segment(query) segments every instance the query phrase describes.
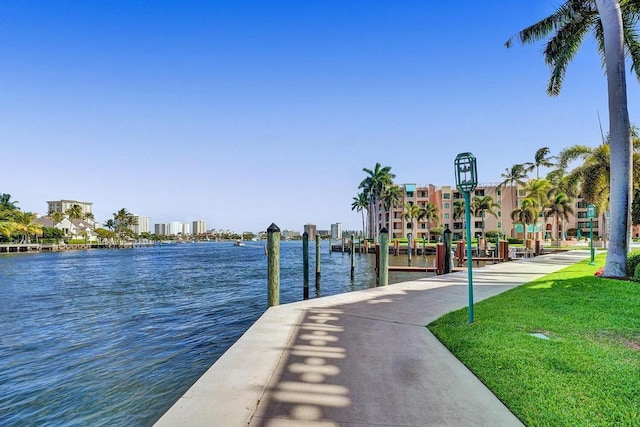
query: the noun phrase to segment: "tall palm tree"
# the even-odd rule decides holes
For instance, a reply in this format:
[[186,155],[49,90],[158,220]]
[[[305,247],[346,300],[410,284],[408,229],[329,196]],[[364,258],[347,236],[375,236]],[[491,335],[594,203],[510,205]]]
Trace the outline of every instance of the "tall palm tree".
[[512,192],[513,202],[512,206],[517,206],[517,189],[518,185],[524,185],[527,178],[527,167],[523,164],[515,164],[510,168],[512,169],[506,168],[504,173],[500,175],[504,179],[498,186],[498,188],[502,188],[508,185],[512,186]]
[[109,219],[104,222],[103,225],[105,227],[109,230],[112,231],[114,230],[116,225],[114,220],[113,219]]
[[[378,203],[380,202],[380,198],[386,188],[393,184],[393,180],[396,175],[391,173],[391,167],[387,166],[383,167],[380,163],[376,163],[373,169],[363,168],[363,172],[365,172],[367,176],[362,180],[358,188],[363,189],[364,193],[368,196],[370,204],[369,213],[373,212],[373,216],[374,218],[372,230],[373,238],[377,238],[378,232],[378,228],[377,224],[378,218]],[[369,221],[370,228],[373,221]]]
[[387,224],[387,228],[391,234],[391,210],[394,208],[399,206],[403,195],[402,189],[397,185],[391,185],[385,188],[381,196],[381,201],[387,217],[388,214]]
[[[626,275],[626,263],[630,237],[630,212],[632,185],[631,134],[627,105],[625,59],[625,53],[631,57],[632,69],[640,80],[640,41],[635,28],[640,14],[640,2],[636,0],[567,0],[551,15],[516,34],[522,43],[532,43],[551,35],[543,54],[546,62],[551,68],[551,76],[546,90],[551,96],[559,94],[568,63],[572,60],[586,34],[591,31],[595,37],[598,50],[603,58],[607,77],[609,105],[609,118],[611,145],[611,164],[616,173],[611,175],[610,206],[613,226],[610,231],[610,244],[603,274],[608,277],[620,277]],[[512,43],[513,37],[505,43],[508,48]]]
[[554,163],[551,161],[555,158],[552,156],[550,156],[550,151],[549,147],[542,147],[536,151],[534,158],[534,163],[533,161],[532,166],[536,171],[536,179],[539,179],[539,167],[545,167],[549,168],[554,166]]
[[416,204],[412,204],[407,202],[404,207],[405,207],[405,214],[404,212],[405,219],[409,221],[411,225],[412,234],[414,238],[417,237],[415,233],[415,229],[416,229],[414,220],[417,220],[424,217],[425,213],[424,209]]
[[428,241],[432,240],[431,239],[431,225],[434,224],[439,225],[439,210],[438,206],[433,203],[428,202],[423,209],[424,211],[424,218],[427,223],[427,231]]
[[137,224],[137,219],[132,213],[128,212],[126,208],[122,208],[113,214],[114,218],[115,231],[118,237],[122,239],[124,235],[132,234],[130,227]]
[[42,224],[34,222],[37,216],[34,213],[28,212],[15,211],[12,216],[13,227],[13,231],[19,233],[21,236],[21,243],[25,243],[30,244],[30,235],[41,236],[42,234]]
[[527,224],[535,224],[535,222],[538,217],[539,212],[539,208],[536,200],[530,198],[526,198],[522,200],[520,207],[514,209],[511,213],[511,219],[519,221],[523,224],[523,235],[525,242],[528,238],[527,231]]
[[453,219],[456,220],[462,220],[463,224],[463,234],[461,235],[465,236],[465,227],[466,229],[465,222],[465,203],[464,199],[457,199],[454,201],[453,210]]
[[[560,246],[560,239],[558,234],[560,229],[559,225],[565,221],[568,221],[570,216],[574,214],[572,206],[573,200],[564,193],[557,193],[544,207],[544,216],[545,220],[551,217],[555,217],[556,229],[556,238],[557,246]],[[562,228],[564,231],[564,226]]]
[[488,196],[474,196],[472,202],[471,200],[471,205],[474,216],[482,218],[482,237],[485,238],[485,213],[488,213],[492,215],[496,218],[499,217],[494,209],[500,207],[500,205],[494,201],[493,197],[486,195]]
[[357,196],[353,197],[353,201],[351,207],[352,210],[356,210],[356,212],[360,212],[362,217],[362,238],[364,238],[366,233],[365,230],[365,220],[364,211],[368,210],[369,205],[369,201],[367,195],[363,192],[357,194]]

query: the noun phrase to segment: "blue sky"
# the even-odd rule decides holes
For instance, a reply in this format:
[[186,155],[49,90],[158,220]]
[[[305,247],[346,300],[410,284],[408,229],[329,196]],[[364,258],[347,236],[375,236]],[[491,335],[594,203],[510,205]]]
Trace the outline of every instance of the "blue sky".
[[[471,151],[478,159],[478,178],[484,183],[501,181],[500,174],[513,164],[532,160],[536,149],[548,145],[554,155],[571,144],[597,145],[600,141],[598,111],[606,132],[608,125],[606,82],[593,42],[589,38],[569,68],[561,96],[552,98],[544,93],[549,73],[540,54],[543,45],[503,47],[509,36],[553,12],[559,1],[506,2],[344,1],[55,1],[3,2],[0,8],[0,143],[3,155],[0,192],[10,193],[22,209],[46,214],[46,200],[73,199],[93,202],[96,219],[104,221],[120,208],[151,217],[152,223],[204,219],[209,228],[259,231],[273,222],[283,229],[300,230],[307,221],[327,230],[332,222],[342,222],[344,228],[361,228],[360,216],[349,208],[364,173],[378,162],[392,167],[398,183],[454,185],[453,162],[457,153]],[[640,85],[628,74],[629,111],[632,123],[638,124]]]

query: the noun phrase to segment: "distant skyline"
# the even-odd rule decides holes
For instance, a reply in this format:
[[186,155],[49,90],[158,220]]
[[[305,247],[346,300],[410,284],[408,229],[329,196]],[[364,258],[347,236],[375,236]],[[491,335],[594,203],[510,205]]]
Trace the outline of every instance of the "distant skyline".
[[[600,145],[599,112],[605,134],[608,130],[607,85],[600,59],[590,36],[569,66],[561,95],[552,99],[545,92],[549,72],[540,53],[544,45],[504,47],[504,42],[516,32],[552,13],[562,1],[508,2],[257,1],[115,2],[5,2],[0,10],[0,143],[3,148],[1,193],[10,193],[22,210],[46,214],[47,201],[65,199],[92,202],[95,218],[102,223],[120,208],[151,218],[151,223],[206,221],[207,227],[259,232],[275,222],[281,229],[300,230],[309,222],[324,230],[339,221],[345,230],[361,228],[361,216],[350,209],[365,167],[372,168],[376,162],[392,167],[397,183],[454,185],[453,163],[457,153],[471,151],[478,159],[478,177],[482,183],[501,182],[501,173],[514,164],[533,160],[535,150],[548,145],[553,156],[572,144]],[[640,85],[632,74],[627,74],[630,121],[639,126]]]

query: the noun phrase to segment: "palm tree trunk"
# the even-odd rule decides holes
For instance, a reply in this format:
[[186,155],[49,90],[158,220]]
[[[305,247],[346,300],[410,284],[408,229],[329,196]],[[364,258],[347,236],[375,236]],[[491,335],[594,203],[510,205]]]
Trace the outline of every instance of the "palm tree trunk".
[[596,5],[600,16],[603,29],[605,54],[608,88],[610,135],[610,164],[611,170],[616,172],[610,174],[610,206],[612,219],[610,229],[610,240],[604,272],[604,276],[613,277],[621,277],[626,276],[626,262],[630,237],[630,204],[632,187],[631,164],[632,164],[630,126],[627,103],[622,17],[618,1],[612,0],[596,0]]

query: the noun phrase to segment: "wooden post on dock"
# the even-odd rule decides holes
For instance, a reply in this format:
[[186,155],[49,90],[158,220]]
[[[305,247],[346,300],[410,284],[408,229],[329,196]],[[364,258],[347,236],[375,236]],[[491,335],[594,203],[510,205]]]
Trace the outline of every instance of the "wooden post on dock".
[[341,252],[344,253],[345,251],[345,238],[343,234],[342,239],[342,243]]
[[316,235],[316,276],[315,274],[316,279],[315,281],[316,291],[319,291],[320,287],[320,281],[321,269],[320,265],[321,259],[320,251],[321,247],[321,237],[318,235]]
[[412,253],[413,249],[412,242],[412,233],[408,233],[407,236],[408,241],[407,242],[408,265],[409,266],[413,265],[412,264]]
[[267,244],[268,266],[268,307],[279,305],[280,269],[280,228],[273,223],[267,228]]
[[375,268],[376,286],[379,286],[380,281],[379,283],[380,273],[379,275],[380,267],[380,248],[379,244],[375,244]]
[[380,252],[379,275],[379,286],[384,286],[388,285],[388,279],[389,257],[389,249],[388,240],[389,236],[388,232],[386,228],[382,228],[380,232]]
[[442,243],[437,243],[436,246],[436,256],[435,260],[436,274],[440,275],[444,274],[445,256],[445,245]]
[[444,231],[444,245],[445,249],[444,258],[444,268],[443,273],[447,274],[451,272],[451,267],[452,263],[451,256],[451,234],[452,234],[451,230],[447,227]]
[[309,299],[309,251],[308,232],[304,232],[303,235],[303,299],[305,300]]
[[351,235],[350,255],[351,257],[351,280],[354,280],[355,274],[355,252],[354,235]]

